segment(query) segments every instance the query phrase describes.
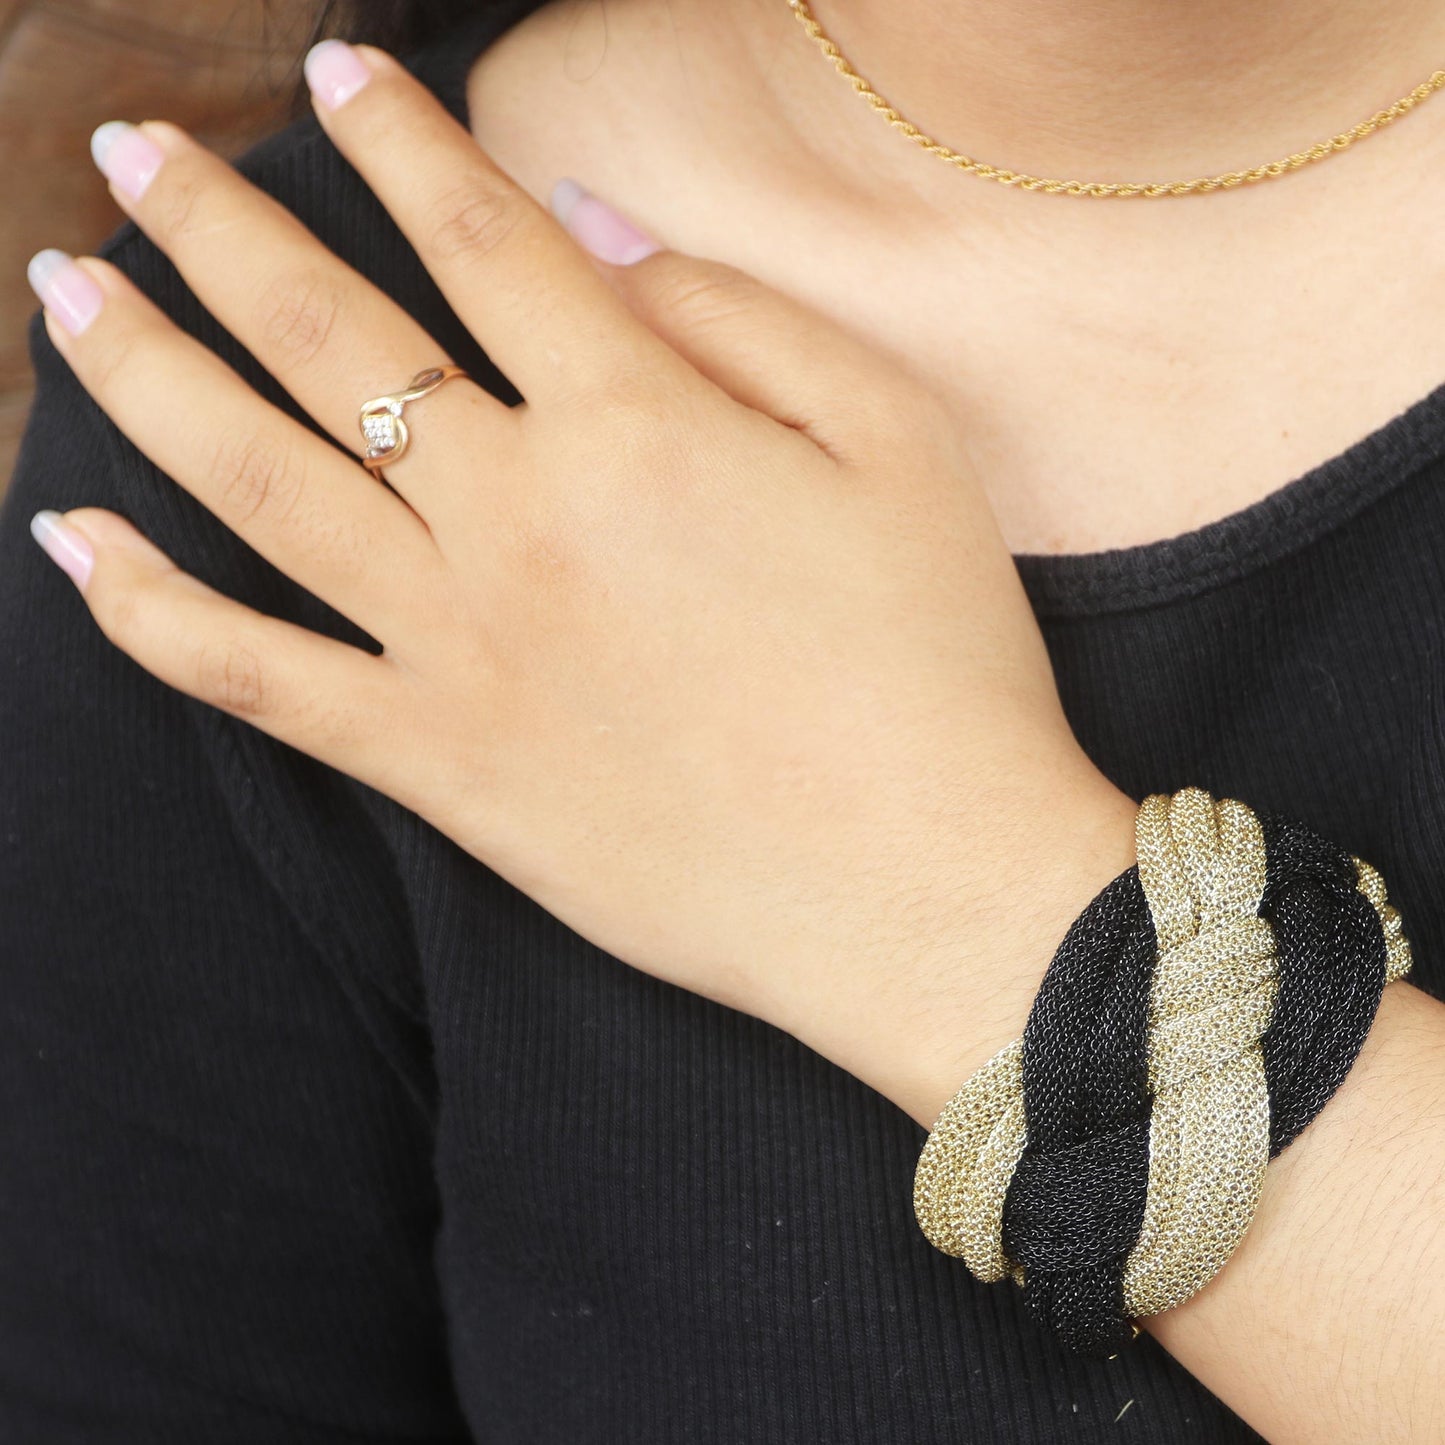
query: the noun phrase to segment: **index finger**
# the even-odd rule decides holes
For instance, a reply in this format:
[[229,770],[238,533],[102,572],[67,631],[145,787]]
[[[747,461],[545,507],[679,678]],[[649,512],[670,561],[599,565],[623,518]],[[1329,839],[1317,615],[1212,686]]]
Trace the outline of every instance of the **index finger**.
[[385,51],[328,39],[307,55],[306,71],[320,123],[405,234],[459,318],[531,405],[592,390],[619,371],[680,366],[680,358],[635,316],[557,221],[496,165],[431,92]]

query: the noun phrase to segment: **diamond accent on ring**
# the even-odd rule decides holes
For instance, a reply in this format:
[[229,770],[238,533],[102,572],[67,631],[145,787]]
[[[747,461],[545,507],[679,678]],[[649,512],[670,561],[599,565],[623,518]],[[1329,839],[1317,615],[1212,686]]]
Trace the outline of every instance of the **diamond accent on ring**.
[[410,430],[402,412],[408,402],[419,400],[453,377],[465,377],[466,373],[461,367],[448,363],[442,366],[428,368],[417,373],[405,389],[391,395],[376,397],[362,404],[358,416],[359,426],[368,447],[361,460],[370,473],[385,482],[382,467],[397,460],[406,453],[410,439]]
[[397,416],[389,410],[374,413],[363,418],[362,423],[363,433],[373,453],[380,454],[394,450],[400,439]]

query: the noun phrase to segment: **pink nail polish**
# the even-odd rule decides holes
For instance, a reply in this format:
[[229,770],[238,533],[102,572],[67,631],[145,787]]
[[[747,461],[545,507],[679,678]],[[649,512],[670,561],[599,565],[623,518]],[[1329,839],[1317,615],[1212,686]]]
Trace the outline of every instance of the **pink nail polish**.
[[630,265],[661,250],[659,243],[636,227],[573,180],[564,178],[555,185],[550,200],[554,215],[583,247],[599,259],[615,265]]
[[30,524],[31,533],[41,547],[74,581],[79,589],[83,591],[89,579],[93,564],[93,550],[89,542],[78,530],[66,523],[60,513],[52,510],[42,510],[33,517]]
[[165,160],[164,151],[144,132],[124,121],[108,121],[99,126],[91,136],[91,152],[96,165],[109,180],[125,195],[132,200],[139,200]]
[[371,78],[371,72],[362,57],[349,45],[338,39],[326,39],[313,46],[305,58],[303,69],[308,84],[317,100],[329,110],[336,110],[365,86]]
[[27,277],[39,300],[70,334],[79,336],[94,320],[102,307],[104,296],[99,284],[66,253],[52,247],[36,254],[27,265]]

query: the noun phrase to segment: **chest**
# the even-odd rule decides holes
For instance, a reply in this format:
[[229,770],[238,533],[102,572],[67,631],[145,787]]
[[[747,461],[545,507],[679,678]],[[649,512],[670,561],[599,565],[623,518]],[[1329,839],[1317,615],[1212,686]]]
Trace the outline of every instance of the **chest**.
[[1013,192],[943,169],[901,143],[896,174],[851,178],[846,160],[803,155],[754,117],[745,86],[725,72],[704,97],[675,56],[676,38],[641,23],[642,7],[622,5],[606,47],[586,48],[557,6],[545,7],[478,57],[469,83],[472,129],[482,146],[540,200],[560,174],[576,176],[673,248],[736,265],[863,336],[946,397],[973,466],[1015,553],[1087,552],[1169,538],[1249,506],[1380,427],[1445,380],[1445,257],[1436,240],[1445,224],[1445,189],[1429,183],[1445,163],[1445,127],[1397,126],[1357,150],[1281,180],[1228,194],[1159,201],[1099,202]]
[[1445,383],[1445,331],[1436,320],[1445,297],[1445,272],[1411,232],[1398,232],[1363,248],[1350,237],[1314,240],[1263,237],[1215,256],[1178,252],[1142,239],[1029,278],[1001,260],[977,295],[954,291],[950,325],[904,328],[896,340],[876,331],[944,394],[1007,540],[1016,554],[1093,552],[1171,538],[1241,511],[1339,455]]

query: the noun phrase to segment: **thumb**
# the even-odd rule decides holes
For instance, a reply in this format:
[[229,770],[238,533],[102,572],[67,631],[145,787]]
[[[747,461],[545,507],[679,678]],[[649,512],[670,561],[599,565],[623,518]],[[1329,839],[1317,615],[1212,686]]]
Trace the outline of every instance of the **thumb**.
[[563,180],[553,189],[551,209],[576,241],[603,265],[603,270],[635,315],[700,372],[741,402],[803,432],[833,456],[847,461],[868,451],[867,443],[895,432],[906,387],[901,372],[889,369],[860,339],[818,312],[733,267],[666,249],[573,180]]

